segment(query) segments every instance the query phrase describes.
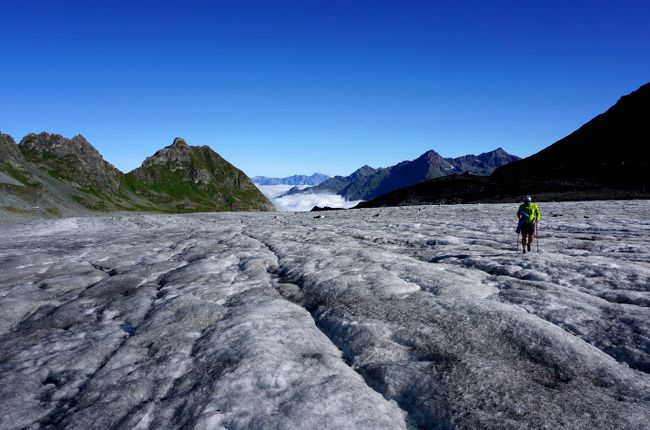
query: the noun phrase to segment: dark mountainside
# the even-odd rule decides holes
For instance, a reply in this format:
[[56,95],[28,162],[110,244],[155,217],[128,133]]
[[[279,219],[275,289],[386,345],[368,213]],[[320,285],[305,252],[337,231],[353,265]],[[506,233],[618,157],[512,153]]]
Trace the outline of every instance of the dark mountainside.
[[273,210],[273,206],[257,189],[244,174],[207,147],[191,147],[178,138],[173,144],[145,160],[143,166],[125,175],[103,159],[99,152],[81,135],[68,139],[56,134],[41,133],[26,135],[17,146],[12,136],[0,133],[0,212],[3,219],[23,220],[94,214],[117,211],[187,212],[238,210]]
[[329,193],[338,194],[349,200],[365,200],[373,198],[399,188],[455,173],[471,172],[477,175],[488,175],[498,167],[519,159],[500,149],[478,155],[468,155],[456,158],[445,158],[433,150],[427,152],[414,160],[400,162],[399,164],[385,168],[374,169],[366,165],[346,177],[338,176],[329,179],[318,186],[302,191],[293,188],[289,194],[300,193]]
[[305,175],[295,175],[283,178],[273,178],[262,176],[256,176],[252,178],[253,183],[261,185],[303,185],[316,186],[329,179],[329,176],[319,173],[315,173],[309,176]]
[[443,203],[504,202],[517,201],[523,194],[532,194],[536,200],[588,200],[650,198],[650,176],[648,172],[650,156],[650,84],[645,84],[637,90],[622,98],[606,112],[597,116],[574,132],[534,155],[498,168],[488,177],[479,177],[468,175],[455,175],[395,190],[370,201],[361,203],[356,207],[375,207]]

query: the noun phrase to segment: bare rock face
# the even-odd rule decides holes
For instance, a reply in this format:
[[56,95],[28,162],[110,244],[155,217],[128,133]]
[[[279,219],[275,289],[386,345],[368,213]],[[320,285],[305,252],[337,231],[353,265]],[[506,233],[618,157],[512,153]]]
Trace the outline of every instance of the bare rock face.
[[39,134],[29,134],[22,139],[19,146],[26,159],[44,169],[52,176],[83,189],[87,189],[93,192],[115,192],[120,186],[119,171],[109,163],[105,161],[98,151],[82,136],[78,135],[70,139],[64,137],[58,134],[41,133]]

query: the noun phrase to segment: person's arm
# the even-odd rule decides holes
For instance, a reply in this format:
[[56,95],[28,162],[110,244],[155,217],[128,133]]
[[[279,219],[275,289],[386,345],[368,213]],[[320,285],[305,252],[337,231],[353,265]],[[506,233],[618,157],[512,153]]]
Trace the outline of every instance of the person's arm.
[[537,205],[535,207],[536,216],[535,217],[535,223],[537,223],[541,218],[541,213]]

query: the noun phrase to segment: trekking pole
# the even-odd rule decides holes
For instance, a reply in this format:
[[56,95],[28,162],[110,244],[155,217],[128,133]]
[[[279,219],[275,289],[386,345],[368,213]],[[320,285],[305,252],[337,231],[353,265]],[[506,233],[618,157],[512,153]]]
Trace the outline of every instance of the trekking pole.
[[538,226],[538,222],[536,222],[535,225],[536,244],[537,250],[535,251],[539,252],[539,239]]
[[515,244],[515,248],[514,249],[516,253],[518,249],[519,239],[519,232],[517,232],[517,235]]

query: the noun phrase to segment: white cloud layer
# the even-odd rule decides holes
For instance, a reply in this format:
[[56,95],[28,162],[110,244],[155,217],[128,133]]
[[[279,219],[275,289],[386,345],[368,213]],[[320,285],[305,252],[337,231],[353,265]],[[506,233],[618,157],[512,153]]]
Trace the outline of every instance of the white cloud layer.
[[[278,210],[283,211],[309,211],[315,206],[337,208],[351,208],[363,200],[349,201],[339,195],[333,194],[305,194],[283,195],[294,186],[288,185],[270,185],[268,186],[256,184],[260,191],[272,201]],[[309,188],[306,186],[300,186],[303,188]]]
[[337,208],[349,208],[358,204],[362,200],[353,201],[349,201],[343,198],[342,196],[334,194],[296,194],[294,195],[288,195],[277,198],[274,201],[279,210],[290,211],[309,211],[315,206]]

